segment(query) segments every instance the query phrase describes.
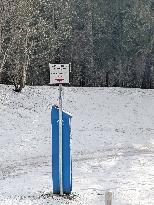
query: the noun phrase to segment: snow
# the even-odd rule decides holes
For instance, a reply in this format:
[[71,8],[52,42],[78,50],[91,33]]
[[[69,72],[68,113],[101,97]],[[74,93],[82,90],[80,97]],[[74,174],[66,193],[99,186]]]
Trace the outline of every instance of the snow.
[[73,193],[69,198],[52,195],[51,151],[51,131],[50,118],[51,106],[58,103],[58,87],[43,86],[41,87],[27,87],[20,93],[15,93],[12,86],[0,85],[0,172],[0,205],[58,205],[62,204],[85,205],[105,205],[105,192],[110,190],[113,194],[113,205],[154,205],[154,90],[129,89],[119,88],[79,88],[65,87],[63,94],[63,105],[64,109],[72,114],[72,140],[73,174]]

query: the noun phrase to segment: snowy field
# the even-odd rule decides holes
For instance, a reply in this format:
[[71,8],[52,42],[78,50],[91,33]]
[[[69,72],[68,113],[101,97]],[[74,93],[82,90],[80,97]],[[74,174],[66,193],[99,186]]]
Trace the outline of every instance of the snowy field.
[[63,96],[64,100],[63,105],[65,110],[73,114],[72,124],[73,178],[73,194],[69,197],[62,198],[52,194],[51,151],[51,133],[50,116],[51,106],[58,103],[58,87],[27,87],[20,93],[16,93],[12,91],[13,87],[9,86],[0,85],[0,205],[59,205],[63,204],[84,205],[105,205],[104,198],[105,192],[109,191],[113,192],[113,205],[154,205],[154,90],[129,89],[117,88],[65,88]]

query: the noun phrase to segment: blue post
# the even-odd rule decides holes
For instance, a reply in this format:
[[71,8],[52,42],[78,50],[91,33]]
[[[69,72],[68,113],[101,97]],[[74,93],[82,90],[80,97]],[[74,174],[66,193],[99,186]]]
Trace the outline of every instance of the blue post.
[[[71,149],[70,143],[71,125],[71,120],[72,116],[64,112],[62,114],[62,122],[63,120],[62,127],[62,167],[63,187],[63,193],[70,194],[72,190],[72,168]],[[56,106],[52,106],[52,110],[51,114],[52,118],[52,162],[52,171],[53,189],[53,193],[55,194],[59,194],[60,192],[59,172],[59,108]]]

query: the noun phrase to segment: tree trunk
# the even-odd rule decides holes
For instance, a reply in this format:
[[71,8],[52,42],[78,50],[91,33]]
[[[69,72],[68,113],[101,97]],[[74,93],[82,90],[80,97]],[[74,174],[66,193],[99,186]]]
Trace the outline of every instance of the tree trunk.
[[86,86],[92,86],[93,84],[94,73],[95,74],[93,71],[94,67],[94,52],[93,35],[93,23],[92,4],[91,0],[86,0],[86,6],[85,23],[85,38],[86,42],[85,51],[86,63],[85,61],[86,66],[85,69],[85,74]]

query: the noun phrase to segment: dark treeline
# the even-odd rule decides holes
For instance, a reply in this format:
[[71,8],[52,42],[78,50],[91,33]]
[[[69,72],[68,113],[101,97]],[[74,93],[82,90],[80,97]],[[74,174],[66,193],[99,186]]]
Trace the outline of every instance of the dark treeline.
[[71,86],[112,86],[129,87],[154,88],[154,0],[74,0],[0,0],[0,83],[13,83],[17,90],[24,87],[25,83],[28,85],[43,85],[49,83],[49,63],[72,63]]

